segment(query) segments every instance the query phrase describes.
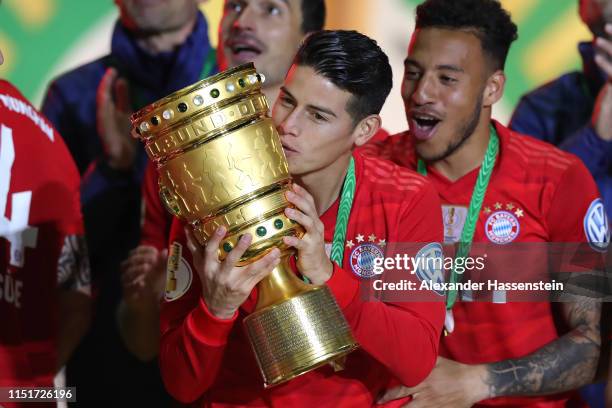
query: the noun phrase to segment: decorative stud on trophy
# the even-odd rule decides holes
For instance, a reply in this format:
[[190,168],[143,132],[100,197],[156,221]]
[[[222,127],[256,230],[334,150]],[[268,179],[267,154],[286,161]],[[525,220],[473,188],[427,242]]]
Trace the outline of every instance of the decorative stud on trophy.
[[244,319],[245,328],[266,386],[274,386],[328,363],[332,363],[358,347],[344,316],[327,286],[315,286],[304,283],[292,271],[289,260],[296,250],[285,245],[282,238],[287,235],[302,236],[304,232],[300,225],[285,217],[284,209],[291,205],[285,198],[291,179],[279,136],[268,113],[268,104],[260,88],[264,79],[250,63],[220,73],[181,90],[142,109],[132,116],[133,133],[144,142],[148,156],[155,162],[159,173],[160,196],[168,211],[191,226],[200,244],[204,245],[219,226],[224,226],[228,232],[219,249],[219,256],[222,260],[231,252],[242,234],[250,233],[254,238],[238,264],[245,265],[260,258],[276,246],[281,250],[281,262],[258,286],[258,301],[255,311]]

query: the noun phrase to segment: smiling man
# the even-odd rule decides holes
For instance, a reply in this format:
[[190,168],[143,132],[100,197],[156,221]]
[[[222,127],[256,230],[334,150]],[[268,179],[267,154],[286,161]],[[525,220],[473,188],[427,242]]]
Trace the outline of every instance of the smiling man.
[[[298,52],[273,109],[273,119],[279,131],[291,173],[297,182],[287,197],[297,208],[286,210],[286,215],[304,226],[306,233],[302,238],[284,237],[286,244],[298,248],[297,271],[317,285],[328,284],[362,348],[348,355],[344,371],[336,372],[328,365],[307,373],[281,385],[265,390],[242,327],[242,320],[253,310],[257,297],[255,286],[279,261],[279,251],[275,249],[258,261],[242,268],[234,266],[252,240],[246,233],[223,263],[218,260],[218,247],[227,231],[220,227],[204,248],[189,240],[192,255],[183,253],[195,272],[189,288],[181,297],[163,303],[161,317],[162,331],[160,365],[167,388],[174,397],[185,402],[199,400],[199,406],[371,406],[379,392],[394,378],[415,385],[426,377],[434,364],[444,312],[440,297],[432,292],[426,292],[428,302],[366,302],[359,294],[359,281],[371,272],[367,262],[354,262],[366,247],[383,255],[390,242],[418,242],[420,247],[437,246],[442,234],[439,201],[432,186],[422,176],[382,160],[362,157],[352,149],[367,142],[380,127],[379,112],[391,88],[391,70],[387,57],[372,39],[353,31],[320,31],[309,36]],[[171,239],[183,245],[187,242],[182,225],[175,219]],[[332,243],[331,260],[326,253],[326,243]],[[335,230],[346,231],[335,238]]]
[[[461,243],[460,250],[480,241],[494,246],[520,242],[558,242],[587,243],[597,251],[606,250],[610,239],[602,203],[593,180],[580,160],[549,145],[510,131],[492,118],[492,107],[502,96],[506,79],[503,68],[510,45],[516,38],[517,28],[497,0],[427,0],[417,8],[416,30],[413,34],[406,59],[402,91],[410,131],[364,149],[367,153],[381,156],[426,175],[434,183],[442,199],[447,243]],[[462,293],[462,301],[454,304],[456,292],[449,292],[447,302],[447,330],[453,332],[442,339],[441,356],[430,376],[416,387],[398,388],[389,391],[382,401],[412,394],[416,407],[491,405],[513,407],[562,407],[579,397],[572,391],[594,379],[600,344],[599,324],[600,306],[595,300],[577,297],[570,302],[552,305],[548,302],[506,303],[504,293],[487,301],[472,302],[473,293]],[[449,218],[462,219],[462,225],[450,225]],[[558,321],[563,321],[564,329],[557,329]]]

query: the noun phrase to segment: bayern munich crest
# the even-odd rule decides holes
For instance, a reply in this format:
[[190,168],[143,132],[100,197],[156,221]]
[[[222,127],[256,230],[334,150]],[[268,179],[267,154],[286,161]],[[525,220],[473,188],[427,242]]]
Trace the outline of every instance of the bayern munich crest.
[[496,211],[489,216],[485,224],[485,231],[488,238],[491,242],[498,244],[507,244],[513,241],[518,236],[520,229],[520,225],[517,217],[513,213],[506,211]]
[[377,258],[383,258],[384,254],[381,248],[377,245],[373,243],[368,242],[356,246],[351,252],[350,263],[351,268],[354,274],[364,279],[368,279],[374,276],[374,260]]

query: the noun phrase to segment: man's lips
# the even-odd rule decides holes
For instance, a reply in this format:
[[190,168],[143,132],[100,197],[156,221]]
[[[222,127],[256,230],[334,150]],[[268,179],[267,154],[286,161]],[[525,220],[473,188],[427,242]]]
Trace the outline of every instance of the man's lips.
[[284,143],[281,143],[283,150],[287,153],[298,153],[298,150],[295,149],[291,147]]
[[249,62],[253,62],[257,59],[256,58],[261,54],[256,52],[244,50],[245,51],[233,52],[232,52],[231,56],[231,60],[237,65],[243,64]]
[[248,62],[252,61],[260,55],[265,48],[260,41],[252,36],[240,35],[229,37],[225,44],[226,48],[228,48],[231,54],[232,59],[240,63]]
[[436,129],[442,120],[440,118],[437,114],[428,112],[418,111],[413,111],[409,113],[409,124],[412,135],[418,140],[424,141],[432,138],[435,134]]

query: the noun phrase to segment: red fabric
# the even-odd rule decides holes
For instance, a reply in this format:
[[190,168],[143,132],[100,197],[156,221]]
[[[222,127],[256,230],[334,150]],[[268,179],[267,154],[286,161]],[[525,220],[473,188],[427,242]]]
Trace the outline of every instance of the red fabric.
[[141,233],[140,245],[150,245],[160,250],[167,248],[168,239],[170,231],[170,226],[172,222],[172,216],[164,207],[159,196],[158,177],[158,173],[153,162],[148,162],[146,168],[141,190],[143,203],[143,223]]
[[[523,216],[518,217],[520,229],[514,242],[586,242],[583,220],[591,203],[599,196],[595,183],[579,159],[548,144],[513,132],[494,121],[500,140],[500,152],[484,200],[474,237],[474,242],[490,242],[485,231],[486,220],[495,210],[495,203],[501,203],[506,211],[507,203],[523,210]],[[493,362],[524,356],[540,348],[560,336],[553,322],[553,305],[547,302],[513,303],[468,302],[460,301],[454,307],[455,331],[442,339],[441,355],[460,362],[472,364]],[[468,207],[479,170],[479,167],[453,183],[432,168],[428,167],[428,177],[439,192],[442,203]],[[412,169],[416,169],[416,156],[412,138],[406,133],[389,137],[384,143],[373,143],[361,148],[362,154],[381,157]],[[482,402],[480,406],[532,407],[564,407],[569,398],[578,398],[576,393],[527,398],[500,398]],[[493,212],[486,213],[487,208]]]
[[[19,385],[51,386],[56,369],[57,303],[56,295],[58,258],[66,235],[83,234],[83,228],[79,196],[79,174],[60,136],[50,125],[10,83],[0,80],[0,157],[0,207],[2,219],[0,223],[0,312],[3,328],[0,332],[0,386]],[[11,252],[23,261],[11,265]],[[14,237],[21,237],[23,245],[19,245]],[[18,197],[25,198],[30,193],[30,198],[20,202]],[[11,163],[11,149],[14,155]]]
[[[403,383],[415,385],[426,377],[434,366],[444,315],[442,298],[430,292],[437,302],[412,302],[398,303],[364,302],[359,294],[359,281],[351,269],[351,256],[361,238],[375,235],[377,242],[440,242],[442,238],[440,203],[434,189],[423,177],[385,161],[355,155],[357,187],[348,227],[343,266],[335,265],[333,276],[327,283],[337,299],[362,348],[348,356],[345,370],[336,374],[326,366],[268,390],[263,389],[262,380],[242,327],[241,321],[254,307],[257,295],[255,290],[234,319],[220,320],[212,317],[201,298],[201,284],[195,271],[189,290],[179,299],[163,302],[161,316],[161,344],[160,361],[162,376],[169,392],[178,400],[188,402],[199,399],[199,406],[351,407],[372,405],[378,394],[396,377]],[[332,241],[337,209],[337,202],[321,218],[325,224],[325,241]],[[175,220],[170,240],[184,244],[183,226]],[[192,257],[183,249],[183,256],[190,265]]]
[[377,131],[377,133],[370,139],[370,143],[375,142],[381,142],[387,139],[390,135],[388,131],[382,128]]

